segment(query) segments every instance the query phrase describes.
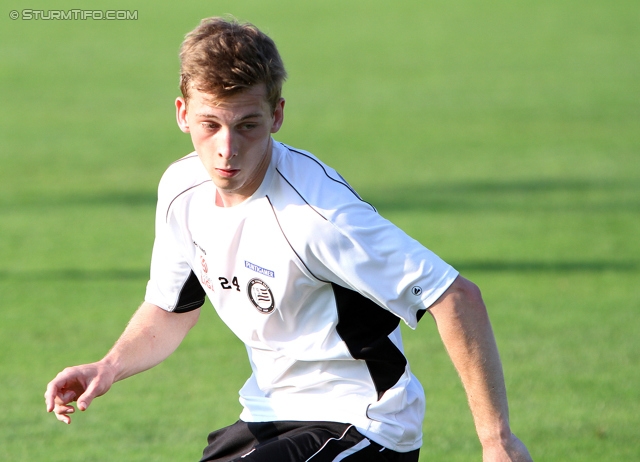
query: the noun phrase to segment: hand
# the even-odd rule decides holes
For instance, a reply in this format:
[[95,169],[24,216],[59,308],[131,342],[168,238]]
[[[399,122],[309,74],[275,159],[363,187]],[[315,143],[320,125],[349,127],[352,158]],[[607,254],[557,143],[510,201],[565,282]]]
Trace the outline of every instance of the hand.
[[111,367],[101,362],[67,368],[58,374],[48,385],[44,396],[46,403],[47,412],[54,412],[57,419],[66,424],[72,423],[69,415],[75,412],[75,408],[69,404],[77,400],[77,408],[82,411],[86,410],[95,398],[104,394],[109,390],[115,379],[115,374]]
[[525,445],[512,433],[506,441],[494,444],[488,444],[483,447],[483,462],[532,462],[532,459]]

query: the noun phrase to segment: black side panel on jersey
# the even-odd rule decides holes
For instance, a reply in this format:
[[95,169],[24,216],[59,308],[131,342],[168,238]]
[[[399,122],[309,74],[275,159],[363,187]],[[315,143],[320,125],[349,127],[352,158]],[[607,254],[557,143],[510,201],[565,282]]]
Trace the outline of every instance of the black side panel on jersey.
[[418,310],[416,314],[417,320],[419,322],[427,311],[426,309],[420,309],[422,310]]
[[336,327],[337,332],[346,344],[352,356],[356,359],[364,360],[368,368],[380,399],[384,393],[396,384],[405,371],[407,360],[403,354],[388,337],[399,325],[400,319],[392,313],[382,308],[369,299],[356,292],[332,283],[338,312],[338,323]]
[[204,303],[206,294],[194,272],[192,270],[180,292],[177,304],[173,312],[182,313],[191,311],[201,307]]

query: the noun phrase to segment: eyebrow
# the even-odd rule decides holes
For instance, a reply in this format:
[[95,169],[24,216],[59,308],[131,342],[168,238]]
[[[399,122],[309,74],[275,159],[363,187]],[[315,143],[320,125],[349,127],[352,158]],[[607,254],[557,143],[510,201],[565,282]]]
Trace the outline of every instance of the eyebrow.
[[[261,113],[255,112],[257,113],[252,113],[244,116],[241,118],[237,120],[239,121],[243,121],[247,119],[256,118],[262,117],[264,115]],[[200,117],[218,119],[218,118],[215,114],[207,113],[196,113],[195,116]]]

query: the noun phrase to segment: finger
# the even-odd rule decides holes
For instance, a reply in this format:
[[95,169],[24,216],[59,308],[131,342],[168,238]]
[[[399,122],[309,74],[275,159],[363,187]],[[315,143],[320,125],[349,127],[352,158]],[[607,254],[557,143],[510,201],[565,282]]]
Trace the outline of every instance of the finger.
[[71,419],[68,415],[64,414],[60,414],[56,413],[55,415],[58,420],[68,425],[69,424],[71,423]]
[[71,424],[71,419],[69,415],[74,413],[76,409],[71,406],[64,405],[60,404],[57,404],[54,409],[54,414],[57,419],[62,422],[66,424]]
[[73,402],[73,398],[75,397],[75,393],[70,391],[66,391],[66,392],[54,398],[54,409],[57,413],[59,409],[74,408],[71,406],[69,406],[69,403]]
[[53,395],[49,394],[45,394],[45,398],[47,407],[47,411],[50,412],[54,409],[56,405],[61,404],[66,404],[75,400],[76,394],[73,390],[67,390],[61,393],[56,389]]
[[68,377],[70,368],[66,368],[58,374],[53,380],[48,383],[46,391],[44,396],[47,409],[50,413],[53,409],[55,404],[55,400],[58,396],[62,390],[64,390],[68,383]]
[[84,411],[89,407],[95,397],[99,395],[97,381],[92,381],[89,385],[85,391],[85,392],[80,395],[77,399],[77,405],[79,410]]
[[[54,397],[46,397],[47,401],[47,412],[51,412],[55,410],[56,414],[62,409],[69,410],[70,408],[69,414],[76,410],[72,407],[66,405],[71,402],[74,401],[76,394],[73,390],[68,390]],[[49,398],[51,401],[50,403]]]
[[54,408],[55,402],[55,398],[59,390],[52,380],[48,385],[44,395],[46,407],[47,412],[52,412]]
[[67,406],[57,405],[54,411],[55,411],[56,416],[63,415],[73,414],[77,410],[72,406]]
[[66,404],[74,401],[75,400],[77,395],[75,391],[71,390],[64,390],[64,392],[57,397],[56,397],[54,401],[58,404]]

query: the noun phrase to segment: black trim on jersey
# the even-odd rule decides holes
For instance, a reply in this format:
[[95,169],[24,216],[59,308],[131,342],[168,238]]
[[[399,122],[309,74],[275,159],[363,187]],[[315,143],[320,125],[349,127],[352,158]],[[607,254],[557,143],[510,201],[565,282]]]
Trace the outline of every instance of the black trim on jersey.
[[185,313],[199,308],[204,304],[206,295],[197,277],[193,271],[191,271],[180,292],[176,306],[173,312],[180,313]]
[[191,159],[195,157],[199,157],[197,153],[193,153],[185,156],[172,162],[167,168],[168,168],[177,163],[182,161]]
[[305,203],[316,213],[323,219],[328,222],[328,219],[323,215],[305,199],[305,198],[293,185],[284,175],[280,170],[276,167],[277,172],[282,178]]
[[165,219],[166,221],[168,220],[169,212],[174,201],[180,196],[190,190],[197,187],[201,186],[201,185],[211,181],[213,180],[209,179],[190,187],[184,190],[178,194],[172,199],[167,208]]
[[338,174],[338,175],[342,181],[340,181],[330,176],[322,164],[318,160],[304,152],[295,149],[283,144],[283,146],[287,148],[290,152],[293,152],[303,156],[314,162],[320,166],[324,172],[327,177],[333,181],[343,185],[347,187],[358,199],[362,200],[355,190],[350,186],[342,176]]
[[405,372],[407,360],[403,354],[388,337],[399,325],[400,319],[394,314],[382,308],[371,300],[354,291],[332,283],[338,314],[337,332],[346,344],[352,356],[356,359],[364,360],[368,368],[380,399],[385,392],[394,386]]
[[[370,206],[373,210],[377,212],[376,208],[368,202],[363,200],[360,196],[340,174],[336,170],[336,174],[340,177],[340,181],[331,176],[326,170],[323,164],[315,158],[304,152],[297,150],[286,145],[282,143],[279,143],[284,147],[290,151],[303,156],[316,163],[323,171],[326,176],[331,180],[335,182],[344,186],[352,192],[357,199],[366,204]],[[286,179],[283,174],[278,171],[289,184],[295,189]],[[303,196],[296,190],[301,197]]]
[[266,198],[270,205],[276,221],[280,230],[282,235],[293,252],[309,273],[316,279],[323,282],[328,283],[328,282],[316,276],[310,269],[291,244],[278,219],[278,217],[269,196],[265,195]]

